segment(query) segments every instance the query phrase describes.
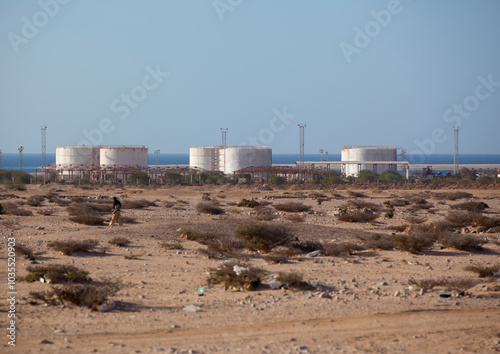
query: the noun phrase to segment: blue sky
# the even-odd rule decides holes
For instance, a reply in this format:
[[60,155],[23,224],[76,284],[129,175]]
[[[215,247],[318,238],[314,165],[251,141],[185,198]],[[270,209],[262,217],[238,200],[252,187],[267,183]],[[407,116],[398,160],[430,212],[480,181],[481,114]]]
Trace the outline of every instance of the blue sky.
[[0,5],[0,150],[14,153],[21,144],[27,153],[40,151],[40,125],[47,125],[47,152],[52,153],[57,145],[95,144],[118,145],[145,145],[165,153],[188,153],[189,146],[221,144],[220,128],[228,128],[227,144],[269,145],[277,153],[299,153],[299,123],[305,123],[305,153],[316,153],[321,148],[337,154],[344,145],[391,145],[404,147],[409,154],[453,153],[452,125],[460,125],[460,152],[465,153],[500,153],[500,0],[424,0],[359,1],[223,0],[208,1],[54,0],[27,1],[1,0]]

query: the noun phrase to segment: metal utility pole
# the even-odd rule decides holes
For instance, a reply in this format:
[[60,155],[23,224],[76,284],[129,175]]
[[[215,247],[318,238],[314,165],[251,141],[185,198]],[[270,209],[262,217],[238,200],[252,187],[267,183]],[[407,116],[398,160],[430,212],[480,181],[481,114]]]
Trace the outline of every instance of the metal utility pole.
[[220,129],[222,136],[222,145],[220,146],[225,147],[226,145],[226,139],[228,128],[220,128]]
[[454,171],[455,175],[458,171],[459,169],[459,160],[458,156],[459,146],[459,127],[457,126],[458,127],[453,126],[454,138]]
[[42,167],[47,165],[46,162],[46,132],[47,126],[45,125],[46,126],[41,126],[41,157],[42,161],[41,162]]
[[300,134],[299,145],[300,152],[299,157],[299,165],[300,167],[304,167],[304,130],[306,126],[306,124],[298,124]]
[[158,150],[154,150],[154,154],[156,155],[156,167],[158,167],[158,156],[160,152],[160,149],[156,149]]
[[23,146],[22,146],[18,148],[19,154],[19,170],[22,171],[22,155],[24,148]]
[[323,153],[324,153],[323,149],[319,149],[319,153],[321,154],[321,161],[323,161]]
[[329,155],[328,151],[325,151],[326,159],[326,161],[329,161],[329,158],[328,153]]

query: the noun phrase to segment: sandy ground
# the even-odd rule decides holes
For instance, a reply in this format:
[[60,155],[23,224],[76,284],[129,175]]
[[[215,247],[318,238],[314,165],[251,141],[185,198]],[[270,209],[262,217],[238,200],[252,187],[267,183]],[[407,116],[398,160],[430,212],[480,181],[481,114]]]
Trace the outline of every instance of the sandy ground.
[[[231,205],[243,198],[269,201],[273,203],[291,200],[310,205],[314,213],[306,215],[304,223],[292,223],[279,214],[273,222],[288,224],[300,240],[355,241],[354,235],[362,233],[392,233],[388,226],[405,224],[405,207],[397,207],[394,219],[380,217],[375,224],[339,222],[333,211],[349,199],[333,198],[318,205],[315,198],[270,199],[274,197],[297,197],[298,192],[308,196],[313,190],[261,190],[257,187],[224,186],[224,192],[215,186],[146,188],[114,187],[86,190],[71,186],[29,186],[27,191],[0,190],[1,202],[21,202],[31,195],[55,192],[61,197],[82,196],[117,196],[122,200],[147,199],[159,205],[139,210],[124,209],[122,215],[136,218],[137,223],[114,227],[81,225],[70,221],[65,207],[55,206],[46,200],[40,207],[21,206],[33,212],[33,216],[1,215],[2,245],[0,251],[3,298],[7,299],[7,237],[15,237],[16,243],[26,245],[43,254],[36,257],[36,264],[70,264],[89,271],[92,279],[119,278],[125,285],[113,298],[117,307],[107,313],[71,306],[53,306],[33,299],[28,293],[50,289],[50,284],[16,281],[16,347],[11,347],[5,335],[0,344],[0,351],[5,353],[70,352],[148,353],[152,352],[193,353],[231,352],[252,353],[334,353],[369,352],[392,353],[443,353],[500,351],[500,295],[498,279],[484,279],[463,269],[467,264],[499,264],[498,233],[475,234],[490,241],[481,252],[468,252],[438,247],[417,255],[399,251],[362,251],[357,254],[329,257],[292,258],[285,264],[268,264],[259,253],[243,251],[243,262],[267,271],[263,286],[254,291],[225,291],[222,285],[207,287],[207,272],[226,262],[224,258],[208,258],[198,251],[206,246],[178,237],[178,228],[230,233],[238,223],[255,217],[252,210]],[[424,292],[408,286],[410,279],[476,279],[481,282],[461,296],[440,287]],[[325,285],[311,291],[273,290],[267,285],[278,272],[300,272],[308,283]],[[50,241],[96,239],[106,252],[83,253],[65,256],[46,246]],[[489,205],[486,216],[500,218],[500,188],[465,190]],[[370,198],[361,198],[383,206],[383,201],[417,194],[419,190],[377,189],[361,190]],[[216,198],[226,213],[221,216],[201,215],[194,210],[205,192]],[[446,201],[428,197],[436,212],[431,214],[424,210],[417,212],[429,222],[443,219],[452,204],[466,200]],[[9,326],[8,301],[2,301],[0,308],[0,325],[4,331]],[[29,259],[16,257],[17,277],[25,276],[27,267],[33,265]],[[107,242],[117,236],[124,236],[133,242],[129,247],[112,247]],[[161,248],[161,243],[180,239],[183,250]],[[38,215],[37,210],[55,207],[55,213],[50,216]],[[347,197],[346,190],[322,190],[330,198],[333,193]],[[190,304],[198,307],[196,312],[184,311]],[[206,286],[203,295],[195,292],[202,286]],[[164,202],[171,202],[175,207],[165,208]],[[449,298],[439,297],[442,293],[452,294]]]

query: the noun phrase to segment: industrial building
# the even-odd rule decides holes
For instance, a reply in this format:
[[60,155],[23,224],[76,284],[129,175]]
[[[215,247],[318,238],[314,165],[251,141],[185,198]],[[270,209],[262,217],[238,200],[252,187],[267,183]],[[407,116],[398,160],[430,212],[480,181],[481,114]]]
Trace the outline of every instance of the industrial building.
[[210,171],[220,171],[226,174],[231,174],[237,171],[251,166],[258,167],[265,167],[272,166],[272,149],[266,146],[208,146],[204,147],[190,147],[190,167]]
[[387,170],[391,170],[397,172],[397,147],[387,146],[351,146],[341,149],[341,161],[346,163],[344,172],[346,176],[350,176],[357,177],[360,170],[369,170],[378,174],[379,174]]

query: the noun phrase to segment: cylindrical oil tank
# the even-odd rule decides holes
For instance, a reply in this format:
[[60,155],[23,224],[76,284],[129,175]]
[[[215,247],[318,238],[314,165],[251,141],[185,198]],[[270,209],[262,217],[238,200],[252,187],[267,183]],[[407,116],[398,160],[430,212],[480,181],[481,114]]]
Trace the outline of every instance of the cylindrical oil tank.
[[[342,149],[341,154],[341,161],[352,162],[359,162],[357,163],[345,164],[345,172],[346,176],[352,176],[357,177],[360,170],[369,170],[378,174],[379,174],[386,170],[390,170],[397,171],[397,147],[381,147],[377,146],[361,147],[354,146]],[[376,164],[377,161],[384,162],[396,162],[393,164]],[[361,163],[366,162],[368,163]]]
[[209,171],[214,171],[219,170],[219,146],[207,146],[205,147],[190,147],[189,164],[191,168],[197,168]]
[[226,146],[220,148],[220,170],[227,174],[231,174],[236,171],[251,166],[261,167],[266,166],[272,166],[272,149],[266,146]]
[[80,168],[84,167],[99,166],[99,146],[85,146],[60,146],[56,147],[56,168],[60,170],[68,170]]
[[101,168],[106,169],[129,167],[134,168],[147,168],[148,164],[148,149],[144,146],[120,146],[114,147],[106,146],[100,148],[100,164]]

